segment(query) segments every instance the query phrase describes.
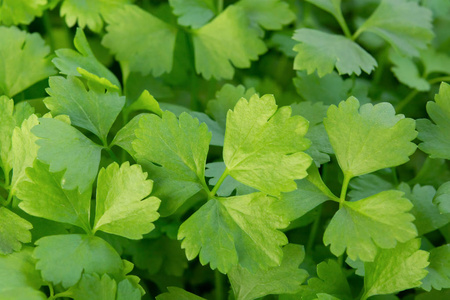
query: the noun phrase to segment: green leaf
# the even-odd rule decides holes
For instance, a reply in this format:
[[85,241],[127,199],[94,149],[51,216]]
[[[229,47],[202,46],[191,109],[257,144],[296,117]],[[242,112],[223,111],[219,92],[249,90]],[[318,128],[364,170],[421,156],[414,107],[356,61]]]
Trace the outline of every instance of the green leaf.
[[283,249],[283,259],[280,265],[269,269],[265,271],[260,271],[256,273],[252,273],[246,269],[239,266],[233,268],[228,275],[236,300],[250,300],[262,297],[271,294],[288,294],[295,293],[299,290],[300,286],[308,277],[308,273],[304,270],[299,268],[300,263],[304,260],[305,254],[303,246],[292,244],[288,244]]
[[44,284],[39,272],[35,268],[35,261],[32,257],[32,247],[26,247],[19,252],[16,252],[9,255],[0,255],[0,298],[7,300],[11,299],[20,300],[36,300],[47,299],[43,293],[39,291],[40,287]]
[[111,127],[125,103],[125,97],[121,97],[118,93],[107,91],[102,87],[88,81],[88,91],[81,80],[72,76],[65,78],[59,76],[57,77],[50,77],[49,82],[50,88],[47,89],[47,93],[51,96],[44,100],[44,103],[54,116],[62,114],[69,116],[73,125],[89,130],[100,138],[102,142],[106,143],[107,135]]
[[409,56],[419,56],[419,49],[424,49],[434,36],[432,29],[432,14],[430,10],[420,6],[413,1],[403,0],[383,0],[374,12],[358,30],[355,36],[365,31],[374,33],[387,41],[396,51]]
[[178,23],[183,26],[189,26],[193,28],[200,28],[212,19],[216,14],[216,9],[215,4],[213,0],[168,0],[173,9],[173,13],[178,16]]
[[360,107],[359,101],[355,97],[350,97],[345,101],[341,102],[338,107],[332,105],[329,109],[324,123],[339,164],[342,170],[347,176],[352,177],[370,173],[380,169],[396,166],[404,163],[408,161],[410,155],[414,153],[416,149],[416,145],[411,142],[416,136],[415,123],[413,119],[406,118],[402,115],[395,115],[395,111],[392,105],[388,103],[381,103],[376,105],[366,104]]
[[427,119],[422,119],[417,121],[417,126],[419,133],[418,138],[423,141],[419,146],[420,149],[428,154],[432,158],[441,158],[449,160],[450,158],[450,85],[444,82],[441,82],[439,93],[435,97],[435,102],[429,101],[426,107],[429,116],[434,123]]
[[351,191],[348,194],[348,195],[352,201],[358,200],[369,197],[384,191],[385,191],[397,188],[394,184],[374,174],[367,174],[356,178],[350,182]]
[[17,197],[22,200],[19,205],[21,209],[31,215],[48,219],[54,221],[66,223],[81,227],[87,232],[90,232],[89,215],[90,210],[91,190],[87,190],[81,194],[77,190],[64,190],[60,184],[64,175],[64,171],[53,173],[49,171],[49,166],[44,164],[38,160],[34,161],[33,168],[27,168],[26,174],[30,181],[24,181],[18,185]]
[[248,101],[241,97],[233,111],[229,111],[227,117],[227,126],[223,154],[225,164],[230,175],[238,181],[272,195],[278,195],[282,192],[288,192],[296,189],[295,179],[300,179],[307,176],[306,170],[311,163],[311,158],[303,152],[310,146],[309,140],[304,137],[307,131],[308,123],[305,119],[299,116],[291,116],[291,109],[287,107],[278,108],[272,95],[266,95],[260,98],[256,94]]
[[145,110],[153,113],[161,117],[162,115],[162,111],[159,105],[159,104],[153,96],[146,90],[144,90],[136,101],[134,101],[131,105],[127,107],[124,111],[128,114],[133,111]]
[[100,161],[102,147],[94,143],[73,127],[64,122],[57,119],[52,119],[40,118],[40,123],[31,130],[33,134],[40,138],[36,143],[40,146],[38,153],[38,159],[50,165],[50,172],[59,172],[65,170],[61,180],[62,187],[66,190],[71,190],[78,187],[81,193],[89,189],[97,174]]
[[433,200],[433,203],[437,204],[441,213],[446,214],[450,213],[450,182],[446,182],[439,187]]
[[152,190],[153,184],[151,180],[147,180],[147,173],[144,173],[139,165],[134,165],[130,166],[129,162],[125,162],[120,166],[116,163],[112,163],[105,169],[101,169],[98,176],[96,202],[96,211],[94,225],[94,232],[100,230],[105,232],[122,236],[132,239],[141,239],[143,234],[150,232],[155,227],[151,222],[157,220],[159,216],[157,210],[161,201],[155,197],[148,197]]
[[38,33],[29,34],[14,27],[0,27],[0,39],[3,43],[0,43],[0,55],[2,58],[0,61],[0,93],[10,97],[14,96],[37,82],[42,80],[55,73],[55,70],[48,57],[51,49],[45,45],[44,41]]
[[128,0],[91,0],[87,1],[69,0],[65,0],[61,6],[60,13],[61,17],[65,17],[65,20],[68,27],[72,27],[76,24],[83,29],[87,25],[89,29],[95,32],[100,32],[103,27],[103,21],[102,17],[105,17],[105,13],[113,9],[122,9],[123,4],[131,2]]
[[108,48],[116,55],[116,59],[120,61],[129,63],[130,70],[134,71],[138,71],[145,75],[151,73],[155,76],[172,71],[173,57],[177,29],[171,25],[166,23],[135,5],[126,5],[106,16],[106,20],[108,24],[106,28],[107,32],[101,43]]
[[105,78],[120,89],[121,85],[118,79],[111,71],[98,61],[91,49],[91,48],[83,31],[81,28],[77,28],[74,40],[74,45],[78,52],[71,49],[60,49],[55,51],[57,57],[52,60],[55,66],[59,69],[62,74],[73,76],[80,76],[80,73],[76,69],[80,67],[85,70],[102,78]]
[[434,73],[439,73],[450,74],[450,56],[444,53],[437,52],[434,48],[429,48],[421,53],[421,58],[425,69],[424,72],[427,75]]
[[224,273],[228,273],[233,266],[239,265],[253,272],[262,269],[279,265],[283,255],[280,246],[287,244],[287,237],[277,229],[286,228],[289,223],[280,216],[274,213],[272,207],[279,200],[261,193],[253,193],[248,195],[225,198],[215,198],[211,199],[181,225],[178,234],[178,239],[182,240],[182,248],[186,250],[186,256],[190,261],[198,255],[203,265],[210,263],[210,267]]
[[102,274],[107,273],[114,276],[121,274],[123,267],[122,260],[115,250],[106,242],[99,237],[77,234],[63,235],[48,236],[40,239],[35,243],[37,247],[34,252],[33,256],[37,259],[36,269],[40,270],[44,279],[55,284],[61,283],[63,287],[67,288],[76,284],[79,280],[83,272],[88,274],[93,273]]
[[404,290],[420,286],[421,284],[420,280],[424,278],[428,273],[425,268],[429,265],[428,260],[429,253],[420,249],[420,239],[414,239],[404,244],[399,244],[393,249],[381,249],[373,262],[366,262],[364,265],[365,269],[364,286],[364,294],[361,299],[365,299],[371,296],[394,293]]
[[425,186],[415,185],[412,190],[407,184],[403,183],[398,188],[405,193],[405,197],[409,199],[412,203],[414,205],[411,211],[415,218],[414,223],[418,230],[419,235],[423,235],[442,227],[450,222],[450,214],[442,214],[439,210],[437,206],[433,203],[433,199],[437,191],[431,186]]
[[115,281],[106,274],[103,274],[100,278],[100,276],[94,273],[95,274],[83,274],[80,281],[76,285],[72,287],[66,292],[63,294],[67,295],[76,300],[109,300],[116,299],[116,295],[117,285]]
[[[222,175],[225,171],[226,167],[223,162],[214,162],[206,164],[205,176],[210,178],[208,182],[210,186],[215,186],[218,182]],[[234,190],[240,185],[243,185],[230,176],[227,176],[222,182],[219,188],[216,193],[218,196],[225,197],[231,195]]]
[[[213,77],[217,79],[233,79],[234,71],[233,65],[238,68],[249,68],[252,60],[257,60],[259,56],[268,50],[259,36],[259,30],[248,26],[249,22],[242,9],[234,5],[230,5],[219,15],[211,22],[197,30],[194,30],[192,36],[195,54],[195,65],[197,73],[201,74],[207,79]],[[216,34],[220,31],[220,35]]]
[[356,43],[346,37],[339,35],[331,34],[308,28],[302,28],[296,30],[292,39],[302,42],[294,47],[294,51],[298,52],[294,61],[294,70],[306,70],[308,74],[314,73],[315,69],[320,77],[332,72],[335,66],[339,74],[346,74],[350,75],[354,73],[359,76],[362,70],[369,75],[377,64],[376,60],[368,53]]
[[411,88],[415,89],[419,91],[427,91],[430,89],[430,85],[426,79],[422,77],[419,73],[419,69],[411,58],[405,57],[396,52],[391,52],[389,55],[389,59],[392,61],[394,65],[391,69],[394,74],[399,81],[404,84]]
[[0,96],[0,120],[1,118],[0,127],[0,160],[1,166],[5,174],[9,174],[12,167],[12,159],[11,146],[12,142],[11,138],[15,127],[15,121],[13,113],[14,109],[14,101],[5,96]]
[[180,300],[206,300],[203,298],[195,295],[180,288],[176,287],[167,287],[168,292],[161,294],[156,297],[156,300],[171,300],[175,299]]
[[132,276],[127,276],[127,278],[123,280],[118,283],[117,293],[117,297],[116,300],[140,300],[142,297],[144,293],[143,289],[136,283],[130,278]]
[[424,290],[429,291],[433,288],[437,290],[446,289],[450,288],[450,243],[442,246],[435,248],[430,251],[430,256],[429,258],[430,264],[427,268],[428,274],[423,280],[422,286],[421,286]]
[[30,231],[33,227],[31,223],[20,217],[16,214],[12,212],[8,209],[4,207],[0,207],[0,258],[2,254],[9,254],[14,251],[18,251],[22,248],[22,243],[27,243],[31,242],[31,235]]
[[137,138],[132,144],[135,151],[137,160],[151,176],[155,183],[154,196],[164,200],[161,204],[160,212],[163,217],[173,213],[189,198],[198,192],[206,185],[204,179],[204,170],[211,137],[206,125],[199,122],[186,113],[182,113],[178,120],[172,112],[165,111],[161,118],[155,115],[143,115],[138,123],[140,128],[134,131]]
[[414,218],[411,214],[407,213],[413,206],[409,200],[403,197],[403,193],[399,191],[391,190],[382,192],[367,198],[354,202],[344,202],[342,206],[332,219],[324,233],[323,240],[326,246],[331,244],[331,252],[337,256],[341,256],[347,248],[347,253],[351,260],[355,260],[358,258],[364,261],[373,261],[377,253],[377,246],[381,248],[394,248],[398,242],[405,242],[417,236],[417,230],[412,222]]
[[40,17],[45,9],[47,4],[47,0],[3,0],[0,4],[0,24],[3,24],[7,26],[14,25],[25,24],[29,24],[33,21],[36,16]]
[[243,8],[246,14],[251,21],[258,24],[262,27],[267,30],[279,30],[285,25],[289,24],[294,21],[296,17],[294,13],[290,9],[288,3],[278,0],[242,0],[237,3],[238,6]]
[[132,146],[132,142],[136,139],[135,130],[139,128],[139,123],[141,118],[145,114],[140,114],[136,116],[123,127],[119,130],[111,143],[110,147],[116,145],[122,148],[128,152],[135,159],[136,153]]

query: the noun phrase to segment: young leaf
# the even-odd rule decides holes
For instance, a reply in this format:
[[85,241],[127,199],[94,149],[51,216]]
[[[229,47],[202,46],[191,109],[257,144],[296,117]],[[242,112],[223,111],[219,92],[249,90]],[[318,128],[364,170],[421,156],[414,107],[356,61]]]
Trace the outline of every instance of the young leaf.
[[50,77],[49,82],[50,88],[47,89],[47,93],[51,96],[44,100],[44,103],[54,116],[62,114],[69,116],[73,125],[89,130],[100,138],[102,142],[106,143],[107,135],[111,127],[125,103],[125,97],[121,97],[118,93],[107,91],[102,87],[97,85],[88,80],[88,86],[89,90],[86,89],[82,81],[76,77],[70,76],[66,79],[59,76],[57,77]]
[[430,10],[420,6],[416,2],[405,0],[383,0],[374,12],[358,30],[355,36],[365,31],[374,33],[387,41],[396,51],[409,56],[419,56],[419,49],[424,49],[434,36],[432,29],[432,14]]
[[446,182],[439,187],[433,200],[433,203],[437,204],[441,213],[444,214],[449,214],[450,212],[450,182]]
[[49,171],[49,166],[44,164],[38,160],[34,161],[33,168],[27,168],[26,174],[30,181],[24,181],[18,185],[17,192],[17,197],[22,200],[19,204],[20,208],[31,215],[44,218],[55,221],[71,224],[83,228],[86,232],[90,232],[89,215],[90,210],[91,190],[87,189],[84,193],[80,194],[77,189],[73,190],[64,190],[61,186],[64,171],[53,173]]
[[230,5],[218,16],[212,21],[199,29],[193,31],[193,39],[195,54],[195,65],[197,73],[201,74],[207,79],[214,77],[217,79],[231,79],[235,73],[232,64],[238,68],[246,68],[250,67],[251,61],[256,59],[267,50],[266,46],[259,36],[259,32],[256,28],[249,27],[249,23],[244,11],[240,8],[234,5]]
[[189,26],[195,29],[201,27],[213,18],[216,14],[216,9],[215,4],[213,0],[169,0],[169,4],[173,7],[173,13],[178,16],[178,23],[183,26]]
[[430,155],[431,158],[439,158],[450,159],[450,85],[444,82],[441,82],[439,93],[435,97],[435,102],[429,101],[426,106],[429,117],[434,123],[427,119],[419,120],[417,122],[417,126],[419,133],[418,138],[423,141],[419,146],[420,149]]
[[279,265],[283,255],[280,246],[287,244],[287,237],[277,229],[286,228],[289,223],[280,216],[274,213],[272,207],[279,200],[261,193],[253,193],[248,195],[225,198],[211,199],[181,225],[178,234],[178,239],[182,240],[182,248],[186,249],[186,256],[190,261],[198,255],[203,265],[210,263],[210,267],[224,273],[228,273],[232,267],[239,265],[253,272],[262,269]]
[[12,167],[12,163],[11,142],[12,144],[11,138],[16,124],[13,113],[14,113],[14,101],[5,96],[0,96],[0,153],[0,164],[5,174],[9,174]]
[[411,58],[405,57],[396,52],[391,52],[389,55],[390,60],[392,61],[394,65],[391,69],[394,74],[399,81],[404,84],[419,91],[427,91],[430,89],[430,85],[426,79],[422,77],[419,73],[419,69]]
[[161,201],[155,197],[148,197],[152,189],[153,185],[152,181],[147,179],[147,173],[144,173],[139,165],[130,165],[128,161],[120,166],[116,163],[112,163],[105,169],[101,169],[98,176],[96,202],[96,211],[94,225],[94,232],[98,230],[126,237],[132,239],[141,239],[143,234],[147,233],[154,229],[152,222],[158,219],[159,215],[156,211]]
[[262,297],[271,294],[292,294],[298,292],[300,286],[309,275],[305,270],[299,268],[300,263],[304,260],[305,254],[303,246],[292,244],[288,244],[283,249],[283,259],[280,265],[269,269],[265,271],[260,271],[256,273],[252,273],[246,269],[239,266],[232,268],[228,275],[236,300],[250,300]]
[[173,56],[177,29],[171,25],[162,21],[149,13],[134,5],[125,5],[120,9],[116,9],[105,17],[108,24],[106,28],[107,32],[102,41],[102,44],[111,50],[116,56],[117,60],[128,62],[130,70],[134,71],[138,71],[145,75],[151,73],[155,76],[172,71]]
[[381,248],[393,248],[398,242],[405,242],[417,236],[417,231],[412,222],[414,219],[413,215],[407,213],[413,206],[410,201],[403,197],[403,193],[399,191],[391,190],[382,192],[370,197],[354,202],[344,202],[342,206],[332,219],[324,233],[323,240],[326,246],[331,244],[331,252],[337,256],[341,256],[347,248],[347,253],[351,260],[355,260],[358,258],[364,261],[373,261],[377,253],[377,246]]
[[161,294],[156,297],[156,300],[171,300],[175,299],[180,300],[206,300],[203,298],[195,295],[180,288],[176,287],[167,287],[168,292]]
[[0,4],[0,24],[3,24],[7,26],[23,24],[29,24],[33,21],[36,16],[40,17],[45,9],[47,4],[47,0],[3,0]]
[[61,283],[63,287],[67,288],[76,284],[79,280],[83,272],[88,274],[93,273],[102,274],[107,273],[114,276],[120,275],[123,268],[122,260],[115,250],[106,242],[102,239],[94,236],[75,234],[69,235],[61,235],[49,236],[39,239],[36,243],[37,247],[34,251],[33,256],[37,259],[36,268],[41,271],[44,280],[57,284]]
[[14,27],[2,27],[0,29],[0,55],[2,58],[0,61],[0,93],[10,97],[15,95],[41,80],[45,79],[49,76],[54,74],[55,70],[48,57],[50,50],[38,33],[29,34]]
[[228,173],[238,181],[272,195],[278,195],[282,192],[288,192],[296,189],[295,179],[300,179],[306,177],[306,170],[311,163],[311,158],[303,152],[310,146],[310,141],[304,137],[308,128],[308,122],[300,116],[291,116],[291,109],[287,107],[278,108],[272,95],[266,95],[260,98],[256,94],[248,101],[241,97],[233,111],[228,111],[223,155]]
[[116,135],[110,145],[111,146],[116,145],[122,148],[129,153],[135,159],[136,153],[132,146],[132,142],[136,139],[135,130],[139,128],[139,123],[141,118],[145,114],[140,114],[136,116],[118,131]]
[[33,227],[32,224],[27,221],[8,209],[4,207],[0,207],[0,258],[2,254],[9,254],[14,251],[18,251],[22,248],[22,243],[27,243],[31,242],[31,235],[30,231]]
[[446,289],[450,288],[450,243],[442,246],[435,248],[430,251],[430,256],[429,258],[430,264],[427,269],[428,275],[421,281],[423,282],[421,287],[426,291],[430,291],[432,288],[437,290]]
[[267,30],[278,30],[282,29],[283,25],[287,25],[294,21],[296,17],[294,13],[290,9],[288,3],[278,0],[242,0],[237,3],[237,6],[242,7],[248,17],[252,22],[257,24]]
[[178,120],[172,112],[165,111],[161,118],[155,115],[143,115],[139,122],[139,129],[135,130],[137,139],[132,143],[138,162],[143,165],[145,170],[148,171],[155,183],[154,195],[164,200],[161,204],[160,212],[162,216],[170,215],[190,197],[202,189],[204,185],[204,170],[211,136],[206,125],[199,122],[186,113],[182,113]]
[[350,97],[345,101],[341,102],[338,107],[331,105],[324,122],[330,141],[336,155],[339,165],[344,173],[351,177],[357,176],[373,172],[377,170],[402,164],[408,161],[410,156],[416,149],[416,145],[411,142],[416,136],[415,123],[413,119],[406,118],[402,115],[395,115],[395,111],[392,105],[388,103],[381,103],[376,105],[366,104],[360,107],[359,101],[355,97]]
[[366,262],[364,265],[365,269],[364,286],[364,295],[360,298],[366,300],[369,296],[395,293],[407,289],[417,287],[421,285],[420,280],[424,278],[428,273],[425,268],[429,265],[428,260],[429,253],[420,249],[420,239],[414,239],[401,245],[400,243],[393,249],[381,249],[373,262]]
[[116,295],[117,285],[114,279],[113,279],[106,274],[103,274],[100,278],[100,276],[94,273],[95,274],[83,274],[79,282],[68,290],[65,294],[65,296],[69,296],[76,300],[90,299],[97,300],[109,300],[116,299]]
[[332,72],[335,67],[340,74],[346,74],[350,75],[354,73],[359,76],[362,70],[369,75],[377,64],[376,60],[368,53],[356,43],[344,36],[326,33],[317,30],[306,28],[302,28],[296,30],[292,39],[302,42],[294,47],[294,51],[298,52],[294,61],[294,70],[306,70],[308,74],[314,73],[315,69],[320,77]]
[[50,165],[50,172],[59,172],[65,170],[60,182],[63,188],[67,190],[71,190],[78,187],[81,193],[87,190],[93,182],[98,171],[102,147],[94,143],[73,127],[58,119],[40,118],[40,123],[31,130],[33,134],[40,138],[36,143],[40,146],[38,153],[38,159]]

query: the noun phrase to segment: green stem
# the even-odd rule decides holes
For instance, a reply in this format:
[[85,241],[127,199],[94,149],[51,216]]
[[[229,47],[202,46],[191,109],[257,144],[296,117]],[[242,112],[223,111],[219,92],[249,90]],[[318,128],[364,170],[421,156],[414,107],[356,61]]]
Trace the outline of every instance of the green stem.
[[367,293],[366,291],[361,297],[360,300],[366,300],[368,298]]
[[224,5],[224,1],[222,0],[218,0],[217,3],[217,11],[219,15],[223,10]]
[[413,100],[413,98],[420,92],[417,90],[413,90],[402,100],[395,106],[395,109],[397,113],[401,112],[406,105]]
[[397,172],[395,167],[393,167],[391,168],[393,181],[395,186],[398,186],[399,183],[398,178]]
[[443,77],[439,77],[431,79],[428,80],[429,83],[432,84],[438,83],[444,81],[450,81],[450,76],[441,76]]
[[334,15],[344,33],[347,38],[352,39],[353,39],[352,35],[344,18],[342,14],[342,12],[340,8],[339,9],[336,15]]
[[122,94],[125,95],[127,94],[127,81],[130,74],[130,70],[129,65],[127,62],[120,62],[120,66],[122,75],[122,90],[123,88]]
[[216,194],[218,190],[227,176],[228,176],[229,172],[230,171],[226,168],[224,171],[216,184],[209,194],[210,198],[213,198]]
[[225,300],[224,280],[223,276],[224,275],[217,270],[214,271],[215,283],[215,299],[220,300]]
[[344,172],[344,177],[343,184],[341,190],[341,192],[339,200],[340,200],[339,205],[339,207],[340,209],[345,201],[348,187],[350,181],[352,177],[352,175],[348,173]]
[[351,37],[351,38],[354,42],[364,30],[363,26],[362,28],[361,26]]
[[103,148],[107,151],[107,152],[111,158],[112,159],[120,165],[120,161],[114,153],[110,148],[106,146],[106,147]]
[[5,206],[8,206],[12,200],[13,194],[14,191],[12,190],[10,190],[6,201]]
[[322,205],[320,205],[318,212],[311,229],[310,235],[309,235],[306,247],[306,252],[307,254],[311,253],[312,248],[314,244],[316,238],[318,227],[319,227],[322,210]]
[[46,34],[48,37],[49,44],[52,52],[54,51],[56,47],[55,44],[55,39],[53,34],[53,30],[51,24],[49,15],[48,10],[45,10],[43,13],[42,20]]
[[342,268],[344,263],[344,254],[343,254],[339,256],[337,261],[339,266]]

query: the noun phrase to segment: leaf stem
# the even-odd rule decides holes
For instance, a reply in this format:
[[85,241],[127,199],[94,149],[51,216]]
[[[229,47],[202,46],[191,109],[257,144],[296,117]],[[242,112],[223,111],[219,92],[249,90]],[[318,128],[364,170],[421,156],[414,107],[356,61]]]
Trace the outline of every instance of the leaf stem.
[[438,83],[444,81],[450,81],[450,76],[441,76],[443,77],[439,77],[431,79],[428,80],[429,83],[432,84]]
[[227,176],[229,175],[229,170],[226,168],[222,174],[218,181],[212,190],[211,190],[209,194],[210,198],[213,198],[216,194],[218,190]]
[[224,1],[222,0],[218,0],[217,3],[217,11],[219,15],[223,10],[224,5]]
[[350,173],[344,172],[344,177],[343,184],[341,190],[339,206],[340,209],[345,201],[348,187],[350,181],[352,177],[352,176]]
[[218,271],[217,268],[214,272],[215,282],[215,299],[220,300],[225,300],[225,294],[224,287],[223,274]]
[[351,38],[354,42],[364,30],[364,28],[362,27],[358,28],[357,30],[351,37]]
[[344,33],[346,37],[353,40],[352,34],[351,33],[345,20],[343,16],[342,11],[339,6],[339,11],[338,9],[337,14],[334,15],[336,19]]
[[406,105],[413,100],[413,98],[420,92],[417,90],[413,90],[402,100],[395,106],[395,109],[397,113],[401,112]]
[[48,10],[43,11],[42,20],[46,34],[47,34],[49,45],[50,47],[52,52],[55,51],[56,46],[55,45],[55,39],[53,34],[53,30],[51,24],[49,15]]
[[13,192],[15,191],[11,190],[10,190],[6,201],[5,206],[8,206],[9,205],[11,201],[13,196]]
[[317,215],[313,223],[310,234],[308,238],[307,244],[306,247],[306,252],[307,254],[311,253],[312,248],[314,244],[316,238],[318,227],[320,223],[320,221],[322,210],[323,205],[320,205],[318,210]]

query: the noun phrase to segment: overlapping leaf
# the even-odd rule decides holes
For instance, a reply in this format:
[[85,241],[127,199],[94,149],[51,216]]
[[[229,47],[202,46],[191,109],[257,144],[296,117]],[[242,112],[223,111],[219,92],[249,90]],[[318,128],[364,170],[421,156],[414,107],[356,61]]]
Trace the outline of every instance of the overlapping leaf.
[[36,16],[41,16],[47,4],[47,0],[3,0],[0,4],[0,24],[3,24],[7,26],[14,25],[24,24],[28,24],[32,22]]
[[206,300],[203,298],[195,295],[180,288],[176,287],[169,287],[167,288],[168,292],[161,294],[156,297],[157,300],[170,300],[174,299],[185,300]]
[[430,251],[430,256],[429,258],[430,264],[427,269],[428,274],[422,281],[422,285],[421,287],[427,291],[430,291],[432,288],[437,290],[446,289],[450,288],[450,243],[442,246],[435,248]]
[[173,7],[173,13],[178,16],[178,24],[185,26],[190,26],[193,28],[200,28],[213,18],[216,14],[216,9],[215,4],[213,0],[169,0],[170,5]]
[[290,9],[288,3],[278,0],[242,0],[237,3],[237,5],[243,8],[246,14],[251,21],[258,24],[265,29],[270,30],[277,30],[282,29],[283,25],[287,25],[295,20],[295,15]]
[[31,235],[30,231],[33,227],[32,224],[27,221],[8,209],[4,207],[0,207],[0,254],[9,254],[13,252],[21,249],[23,243],[27,243],[31,242]]

